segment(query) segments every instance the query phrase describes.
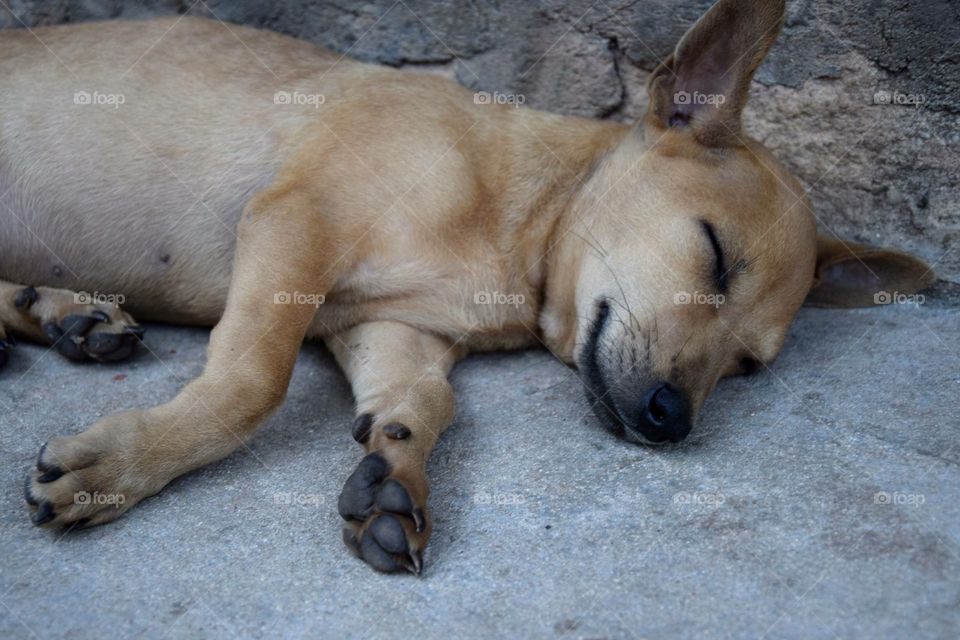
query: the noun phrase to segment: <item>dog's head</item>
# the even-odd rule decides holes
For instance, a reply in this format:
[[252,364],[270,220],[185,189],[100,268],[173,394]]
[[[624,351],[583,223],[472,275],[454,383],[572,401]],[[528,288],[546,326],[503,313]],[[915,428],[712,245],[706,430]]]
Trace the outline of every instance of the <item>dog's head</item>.
[[558,259],[572,266],[563,294],[549,293],[542,324],[546,338],[577,363],[590,389],[590,397],[620,434],[638,443],[676,442],[686,438],[706,397],[721,377],[747,373],[770,364],[780,350],[793,318],[805,300],[836,306],[861,306],[872,303],[878,290],[915,291],[932,283],[933,275],[922,262],[900,253],[818,238],[814,216],[800,184],[764,147],[741,132],[741,117],[752,76],[778,35],[784,16],[784,0],[720,0],[683,36],[674,53],[653,73],[648,89],[650,106],[646,117],[602,160],[571,209],[570,241]]

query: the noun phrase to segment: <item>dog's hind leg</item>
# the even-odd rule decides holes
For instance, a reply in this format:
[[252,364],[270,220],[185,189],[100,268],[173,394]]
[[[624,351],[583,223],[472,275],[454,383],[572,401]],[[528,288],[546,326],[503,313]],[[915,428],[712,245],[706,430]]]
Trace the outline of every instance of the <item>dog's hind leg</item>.
[[453,393],[446,376],[455,361],[464,354],[464,349],[445,339],[396,322],[370,322],[327,338],[326,342],[351,381],[356,401],[358,415],[353,426],[353,436],[368,452],[344,485],[338,504],[339,513],[349,523],[343,533],[345,543],[355,553],[380,571],[409,570],[419,574],[422,564],[422,552],[431,532],[431,521],[426,508],[428,489],[425,467],[426,461],[440,434],[450,423],[454,410]]
[[0,280],[0,322],[11,334],[51,346],[64,356],[76,360],[119,361],[129,356],[144,333],[130,315],[121,310],[113,301],[85,293],[45,287],[29,287]]
[[205,370],[170,402],[146,410],[130,411],[108,416],[79,435],[51,440],[42,448],[25,490],[27,502],[34,508],[33,523],[48,526],[93,525],[112,520],[144,498],[156,493],[177,476],[222,458],[238,448],[283,399],[305,331],[317,310],[314,304],[282,304],[288,300],[278,293],[295,291],[324,294],[336,275],[333,267],[344,245],[335,244],[319,212],[322,208],[301,190],[287,185],[262,192],[248,205],[240,224],[232,280],[223,317],[212,331]]

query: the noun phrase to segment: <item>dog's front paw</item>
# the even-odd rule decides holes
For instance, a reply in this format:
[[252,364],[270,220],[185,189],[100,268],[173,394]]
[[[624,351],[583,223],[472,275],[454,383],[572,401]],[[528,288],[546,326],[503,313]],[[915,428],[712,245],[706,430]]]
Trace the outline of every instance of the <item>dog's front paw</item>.
[[373,452],[366,456],[347,480],[339,497],[338,512],[349,523],[343,532],[344,541],[350,550],[377,570],[385,572],[408,571],[419,575],[422,568],[423,550],[429,538],[430,526],[425,507],[427,488],[426,481],[421,472],[410,472],[394,468],[380,452]]
[[35,468],[26,479],[25,498],[32,511],[32,521],[36,526],[57,527],[87,527],[108,522],[118,517],[144,498],[157,492],[166,482],[156,482],[145,470],[144,461],[150,447],[141,440],[140,412],[125,412],[108,417],[80,435],[53,439],[40,449]]

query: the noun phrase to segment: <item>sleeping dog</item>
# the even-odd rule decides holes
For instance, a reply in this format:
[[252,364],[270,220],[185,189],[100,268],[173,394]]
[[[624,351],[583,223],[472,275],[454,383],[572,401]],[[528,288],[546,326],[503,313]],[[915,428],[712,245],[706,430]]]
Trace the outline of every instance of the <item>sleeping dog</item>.
[[[431,527],[425,461],[455,412],[448,372],[468,351],[543,346],[582,372],[590,400],[614,433],[639,444],[679,442],[692,430],[705,399],[719,379],[765,366],[775,358],[803,301],[839,306],[870,305],[877,290],[916,291],[934,279],[926,265],[907,255],[819,237],[803,187],[777,159],[740,127],[752,77],[774,42],[784,19],[784,0],[720,0],[685,35],[649,79],[649,108],[641,121],[629,124],[569,117],[485,101],[446,79],[363,64],[275,33],[191,18],[81,24],[0,33],[0,364],[8,357],[13,336],[48,344],[69,358],[111,362],[128,356],[142,335],[136,319],[213,327],[204,372],[164,405],[107,416],[80,434],[51,439],[41,450],[25,486],[34,524],[50,527],[91,526],[111,521],[182,474],[228,456],[282,403],[302,340],[319,337],[329,346],[351,383],[358,410],[352,433],[366,453],[344,485],[338,505],[347,546],[377,570],[420,572]],[[75,499],[84,492],[123,498],[102,503]]]

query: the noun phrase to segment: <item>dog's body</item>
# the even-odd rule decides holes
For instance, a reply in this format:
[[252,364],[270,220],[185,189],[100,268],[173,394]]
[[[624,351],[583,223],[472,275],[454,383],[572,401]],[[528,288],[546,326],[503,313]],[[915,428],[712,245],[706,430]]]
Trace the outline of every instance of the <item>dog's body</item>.
[[[357,225],[363,235],[319,309],[310,334],[319,337],[370,320],[399,320],[445,335],[471,348],[510,348],[534,343],[548,246],[559,216],[580,180],[630,127],[598,121],[567,119],[542,112],[477,105],[468,90],[438,78],[406,74],[346,59],[271,32],[231,26],[236,35],[215,21],[186,18],[84,25],[39,30],[39,40],[25,31],[4,34],[0,49],[5,87],[0,103],[5,131],[16,133],[5,146],[6,155],[32,159],[32,167],[9,161],[0,168],[0,192],[16,217],[5,211],[3,279],[74,290],[123,293],[125,309],[141,320],[213,325],[221,318],[229,286],[236,231],[241,211],[255,193],[271,185],[282,165],[304,152],[323,174],[312,179],[331,186],[322,197],[338,199],[336,225]],[[112,86],[127,91],[118,109],[73,104],[75,92],[109,94]],[[475,292],[502,292],[523,298],[524,305],[472,304]],[[323,105],[274,103],[279,91],[295,95],[323,95]],[[47,60],[42,70],[21,64],[25,57]],[[73,62],[61,66],[44,46]],[[147,43],[157,42],[152,54],[138,61]],[[255,49],[262,65],[247,52]]]
[[[140,319],[216,326],[205,373],[165,406],[108,417],[78,436],[54,440],[42,450],[26,490],[38,525],[98,524],[109,520],[183,473],[229,454],[281,402],[303,337],[323,337],[351,380],[359,411],[353,434],[370,452],[347,482],[339,504],[349,546],[379,570],[420,569],[420,554],[430,534],[424,461],[454,412],[447,372],[467,351],[544,344],[566,362],[576,362],[618,431],[636,441],[681,440],[717,379],[776,356],[793,316],[814,282],[818,240],[800,185],[762,146],[740,134],[739,121],[751,76],[775,38],[783,15],[783,3],[722,0],[687,36],[652,78],[650,114],[638,127],[474,102],[472,93],[447,81],[353,62],[277,34],[193,19],[105,23],[0,33],[0,348],[6,331],[54,344],[69,357],[109,360],[126,356],[139,335],[130,316],[113,307],[78,303],[72,290],[124,296],[124,309]],[[872,253],[820,241],[819,260],[827,284],[845,285],[842,266],[853,262],[912,276],[914,289],[930,280],[920,264],[900,254]],[[123,508],[74,503],[71,496],[80,491],[125,495]],[[677,294],[705,290],[733,299],[724,305],[678,304]],[[711,89],[727,106],[675,102],[670,96]],[[728,74],[716,74],[717,59],[729,64]],[[862,291],[834,286],[850,299]]]

